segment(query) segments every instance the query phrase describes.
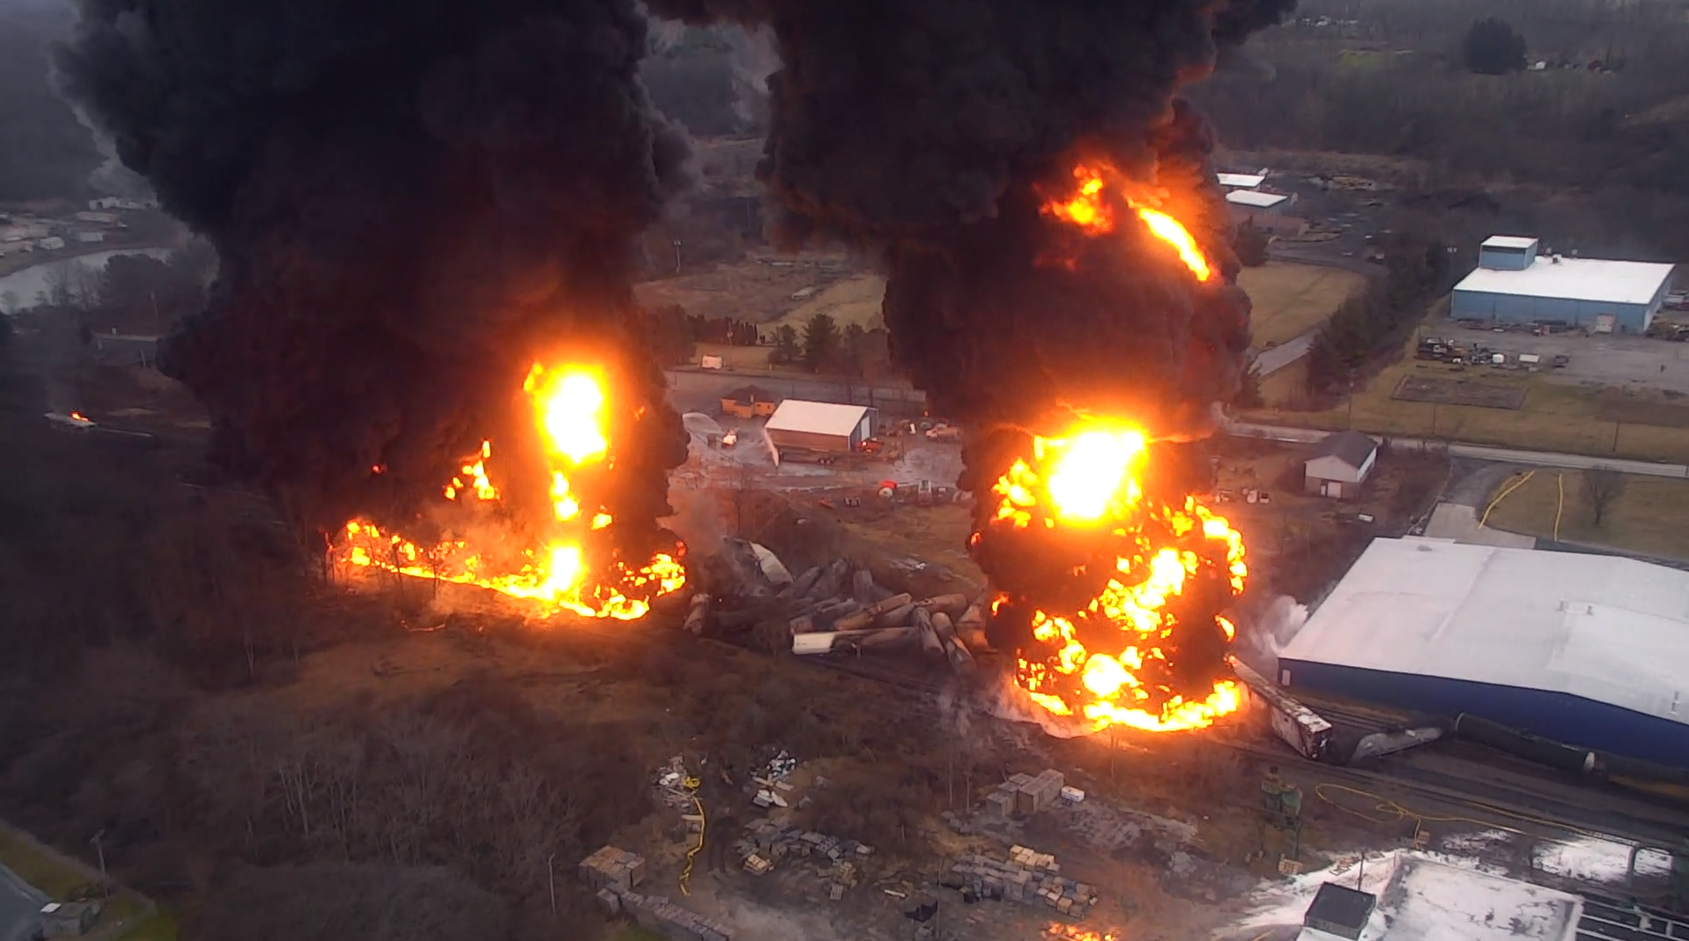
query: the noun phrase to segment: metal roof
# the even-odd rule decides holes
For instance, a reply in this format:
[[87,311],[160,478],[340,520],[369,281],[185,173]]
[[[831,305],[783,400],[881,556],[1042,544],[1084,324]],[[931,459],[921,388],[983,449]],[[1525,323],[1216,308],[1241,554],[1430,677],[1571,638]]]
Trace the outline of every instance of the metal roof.
[[791,431],[831,435],[848,436],[855,430],[868,410],[866,406],[845,405],[792,399],[785,399],[776,409],[765,425],[765,431]]
[[1249,174],[1221,172],[1217,174],[1218,181],[1222,186],[1227,187],[1246,189],[1253,189],[1261,185],[1266,178],[1266,174]]
[[1256,208],[1270,208],[1288,200],[1288,195],[1267,193],[1251,190],[1234,190],[1226,194],[1227,201],[1231,203]]
[[741,404],[752,404],[756,402],[770,402],[774,400],[774,394],[760,386],[748,385],[733,390],[723,395],[723,399],[730,399]]
[[1509,687],[1556,691],[1689,725],[1689,679],[1678,668],[1689,661],[1689,572],[1613,556],[1468,545],[1410,537],[1375,540],[1280,654],[1282,659],[1448,678]]
[[1487,248],[1516,249],[1527,250],[1536,245],[1539,240],[1533,237],[1494,235],[1484,241],[1480,247]]
[[1670,264],[1565,257],[1558,260],[1538,255],[1529,267],[1521,270],[1507,270],[1479,267],[1456,285],[1455,291],[1461,291],[1564,299],[1621,304],[1649,304],[1672,274],[1674,266]]
[[1351,429],[1328,435],[1320,441],[1311,459],[1334,456],[1351,467],[1359,469],[1377,449],[1377,443],[1365,434]]

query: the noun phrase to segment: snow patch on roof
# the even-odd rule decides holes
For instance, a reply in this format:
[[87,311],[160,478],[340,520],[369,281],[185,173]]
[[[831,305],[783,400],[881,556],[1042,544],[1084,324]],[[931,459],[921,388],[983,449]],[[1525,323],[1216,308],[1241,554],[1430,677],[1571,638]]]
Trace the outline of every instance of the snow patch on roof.
[[1484,241],[1480,247],[1486,248],[1517,249],[1527,250],[1536,245],[1539,240],[1535,238],[1518,236],[1494,235]]
[[[1299,875],[1286,882],[1271,882],[1250,900],[1257,907],[1239,923],[1228,927],[1241,933],[1252,929],[1299,924],[1322,883],[1333,882],[1374,894],[1380,900],[1359,941],[1521,941],[1572,941],[1582,902],[1574,895],[1509,878],[1475,860],[1406,851],[1392,851],[1341,860],[1327,870]],[[1304,929],[1302,939],[1323,937]]]

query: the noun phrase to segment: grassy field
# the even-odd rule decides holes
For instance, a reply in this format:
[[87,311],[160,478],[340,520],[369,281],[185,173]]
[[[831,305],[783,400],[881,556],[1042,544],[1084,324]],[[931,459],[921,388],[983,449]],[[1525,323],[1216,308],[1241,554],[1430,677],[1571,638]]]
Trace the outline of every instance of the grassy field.
[[790,325],[800,331],[815,315],[824,313],[831,316],[841,329],[853,323],[868,329],[883,327],[881,304],[885,291],[885,279],[876,274],[860,274],[843,279],[823,289],[771,323],[778,325]]
[[[1580,472],[1540,469],[1495,504],[1488,521],[1490,527],[1553,539],[1557,512],[1560,516],[1559,539],[1664,557],[1689,559],[1689,528],[1682,522],[1689,517],[1689,480],[1627,475],[1625,488],[1607,509],[1601,527],[1595,527],[1589,507],[1580,499],[1582,480]],[[1519,480],[1516,476],[1497,488],[1498,495]]]
[[1254,335],[1253,346],[1260,349],[1271,343],[1276,345],[1294,338],[1323,323],[1341,303],[1365,285],[1367,279],[1359,274],[1338,268],[1270,262],[1266,266],[1242,269],[1238,282],[1252,300],[1251,327]]
[[[1415,360],[1411,355],[1418,338],[1408,336],[1400,361],[1382,371],[1367,387],[1352,396],[1352,426],[1370,433],[1419,437],[1505,447],[1679,463],[1689,456],[1689,428],[1645,424],[1635,421],[1614,421],[1613,394],[1597,388],[1554,381],[1547,374],[1472,368],[1456,373],[1446,365]],[[1524,406],[1518,410],[1395,400],[1392,395],[1406,376],[1451,380],[1457,379],[1497,386],[1524,387]],[[1247,414],[1249,420],[1333,429],[1350,427],[1350,404],[1343,403],[1323,412],[1288,411],[1272,407]]]
[[21,878],[54,899],[66,899],[76,890],[92,881],[82,871],[63,862],[52,852],[45,850],[30,837],[9,827],[0,827],[0,861]]

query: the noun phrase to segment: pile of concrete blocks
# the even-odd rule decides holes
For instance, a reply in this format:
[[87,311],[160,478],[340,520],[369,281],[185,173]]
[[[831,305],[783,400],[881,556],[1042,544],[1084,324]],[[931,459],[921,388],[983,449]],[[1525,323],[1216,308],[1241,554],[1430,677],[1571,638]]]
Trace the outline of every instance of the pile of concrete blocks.
[[592,854],[580,863],[579,873],[582,880],[595,890],[609,889],[622,892],[630,891],[638,887],[643,880],[645,861],[639,855],[611,846],[606,846]]
[[[1094,887],[1059,875],[1059,867],[1051,856],[1016,847],[1020,852],[1015,859],[1004,860],[978,854],[964,855],[952,866],[951,871],[959,885],[981,898],[1010,901],[1031,906],[1044,905],[1069,918],[1082,919],[1098,901]],[[1030,865],[1016,860],[1025,859],[1038,865]]]
[[742,858],[755,854],[773,861],[789,857],[807,857],[820,864],[863,860],[873,854],[874,848],[856,841],[827,835],[776,822],[767,818],[759,818],[747,826],[745,836],[736,846]]
[[674,941],[731,941],[731,931],[721,924],[673,903],[665,896],[648,896],[628,891],[620,896],[621,910],[632,917],[640,926]]
[[583,881],[596,890],[596,898],[606,914],[612,917],[623,915],[633,918],[640,926],[660,934],[672,941],[731,941],[731,931],[724,926],[673,903],[666,897],[645,895],[633,890],[643,879],[645,860],[636,854],[607,845],[581,862],[579,869]]
[[1047,769],[1035,777],[1022,773],[1015,774],[997,788],[985,801],[987,813],[997,816],[1029,815],[1049,808],[1061,798],[1065,785],[1065,776],[1057,769]]

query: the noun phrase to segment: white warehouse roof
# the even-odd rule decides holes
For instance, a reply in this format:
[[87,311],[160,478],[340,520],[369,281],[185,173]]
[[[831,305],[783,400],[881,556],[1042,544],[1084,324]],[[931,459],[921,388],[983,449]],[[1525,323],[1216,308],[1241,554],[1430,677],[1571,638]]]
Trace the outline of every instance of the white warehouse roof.
[[1557,691],[1689,725],[1689,678],[1680,667],[1689,661],[1689,572],[1613,556],[1457,544],[1441,540],[1376,538],[1279,656],[1284,659],[1465,680],[1484,684]]
[[1508,270],[1479,267],[1456,285],[1455,291],[1463,291],[1623,304],[1648,304],[1658,295],[1663,284],[1671,277],[1674,267],[1670,264],[1565,257],[1558,261],[1540,255],[1524,270]]
[[1266,178],[1266,173],[1254,174],[1228,173],[1222,172],[1217,174],[1218,181],[1222,186],[1230,188],[1253,189],[1261,185]]
[[866,406],[845,405],[792,399],[784,399],[764,426],[766,431],[789,431],[828,435],[849,436],[857,427],[868,410]]
[[1282,194],[1273,194],[1250,190],[1234,190],[1226,194],[1227,201],[1234,204],[1257,208],[1270,208],[1286,201],[1289,197]]
[[1495,235],[1488,238],[1482,243],[1481,247],[1488,248],[1527,250],[1538,244],[1539,239],[1528,237],[1500,235]]

